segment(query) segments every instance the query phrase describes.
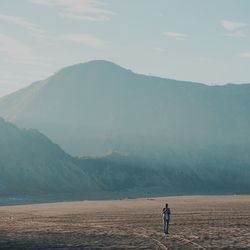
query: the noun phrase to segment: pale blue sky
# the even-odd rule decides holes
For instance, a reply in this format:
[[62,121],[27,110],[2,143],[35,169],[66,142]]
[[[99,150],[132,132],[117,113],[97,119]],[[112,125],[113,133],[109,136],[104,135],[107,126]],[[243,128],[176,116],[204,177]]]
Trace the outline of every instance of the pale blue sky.
[[250,0],[245,0],[0,0],[0,97],[38,80],[45,78],[65,66],[95,59],[106,59],[119,64],[136,72],[161,76],[170,78],[214,84],[250,82]]

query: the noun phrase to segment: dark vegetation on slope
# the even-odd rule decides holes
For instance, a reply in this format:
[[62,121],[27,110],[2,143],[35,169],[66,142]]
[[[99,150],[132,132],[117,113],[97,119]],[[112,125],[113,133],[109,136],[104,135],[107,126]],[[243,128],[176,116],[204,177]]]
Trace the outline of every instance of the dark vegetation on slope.
[[46,137],[36,130],[32,130],[20,129],[0,118],[0,191],[1,197],[8,196],[34,197],[38,198],[44,195],[51,195],[58,200],[80,198],[117,198],[173,194],[225,193],[236,193],[249,192],[250,188],[249,180],[250,174],[249,167],[242,163],[235,164],[235,168],[227,169],[226,165],[217,166],[211,164],[195,169],[188,165],[179,166],[161,165],[156,168],[153,163],[146,162],[142,159],[123,155],[116,153],[111,154],[98,158],[78,158],[72,157],[65,153],[60,147],[53,143]]

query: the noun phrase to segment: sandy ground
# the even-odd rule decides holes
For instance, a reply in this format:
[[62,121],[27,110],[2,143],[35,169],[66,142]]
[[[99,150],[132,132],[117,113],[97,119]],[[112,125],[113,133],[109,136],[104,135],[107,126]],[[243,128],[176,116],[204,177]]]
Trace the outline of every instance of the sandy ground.
[[[151,199],[144,199],[113,201],[89,201],[47,204],[0,207],[0,249],[88,249],[213,249],[250,249],[250,196],[191,196],[189,197],[170,197]],[[169,203],[172,213],[169,236],[164,236],[162,232],[162,208],[167,201]]]

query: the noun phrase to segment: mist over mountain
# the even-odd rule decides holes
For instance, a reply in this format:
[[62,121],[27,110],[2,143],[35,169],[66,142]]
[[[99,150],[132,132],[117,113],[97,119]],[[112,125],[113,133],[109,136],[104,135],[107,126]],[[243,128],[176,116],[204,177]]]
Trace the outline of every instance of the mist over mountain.
[[190,191],[194,191],[194,186],[201,183],[194,177],[194,182],[189,181],[184,185],[180,185],[178,180],[192,176],[188,169],[178,176],[175,171],[171,176],[167,174],[169,170],[167,169],[156,170],[150,167],[145,167],[142,162],[117,153],[112,153],[102,157],[97,157],[74,158],[64,152],[60,147],[36,130],[19,129],[14,125],[0,118],[0,198],[11,196],[16,197],[34,197],[38,200],[45,195],[51,195],[55,198],[62,199],[70,199],[73,197],[90,198],[112,198],[146,196],[150,194],[171,193],[180,191],[184,192],[185,186]]
[[96,184],[88,176],[83,170],[78,167],[76,162],[73,157],[70,156],[61,150],[60,147],[53,143],[46,137],[36,130],[19,129],[10,123],[5,122],[1,117],[0,120],[0,195],[36,195],[50,193],[56,193],[60,194],[67,193],[90,193],[99,190]]
[[[28,87],[0,99],[0,116],[24,128],[36,128],[61,147],[59,147],[35,130],[19,130],[12,125],[0,136],[1,148],[0,164],[2,173],[1,190],[13,190],[12,182],[27,192],[27,187],[33,187],[41,192],[60,192],[85,193],[120,192],[140,196],[148,194],[193,193],[239,193],[250,192],[249,180],[250,176],[250,84],[239,85],[209,86],[203,84],[166,79],[138,74],[107,61],[94,61],[67,67],[45,80],[34,83]],[[3,137],[14,147],[8,147]],[[68,153],[74,156],[86,156],[80,159],[70,156]],[[107,152],[119,152],[119,154],[107,154]],[[6,128],[6,122],[1,124]],[[30,182],[30,186],[25,185]]]
[[135,153],[157,158],[166,154],[169,150],[179,153],[192,151],[198,148],[234,145],[250,145],[250,115],[249,111],[250,105],[250,84],[243,85],[207,86],[202,84],[178,81],[137,74],[106,61],[92,61],[87,63],[67,67],[45,80],[35,83],[28,87],[0,99],[0,116],[23,127],[30,128],[36,128],[57,143],[70,154],[81,156],[86,155],[101,155],[111,151],[117,151],[125,153]]
[[0,204],[10,204],[9,200],[5,201],[3,197],[21,197],[21,200],[16,200],[10,202],[13,203],[24,203],[26,198],[31,202],[36,202],[52,200],[91,199],[119,198],[130,197],[144,197],[156,195],[187,194],[205,194],[246,193],[250,191],[250,186],[249,182],[250,174],[250,169],[246,162],[242,161],[232,163],[231,158],[227,159],[228,165],[225,161],[221,162],[221,157],[206,160],[207,165],[198,166],[194,166],[188,161],[182,164],[169,164],[156,165],[154,161],[145,161],[144,159],[127,155],[123,155],[114,152],[101,157],[88,157],[80,158],[72,157],[63,151],[60,147],[36,130],[19,129],[14,125],[0,118]]

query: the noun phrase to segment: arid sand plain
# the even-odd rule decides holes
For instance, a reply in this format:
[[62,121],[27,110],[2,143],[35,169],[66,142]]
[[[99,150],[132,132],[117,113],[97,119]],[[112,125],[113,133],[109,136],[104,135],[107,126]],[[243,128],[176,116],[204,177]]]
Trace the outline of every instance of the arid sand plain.
[[[170,197],[145,199],[107,201],[88,201],[16,206],[0,206],[0,249],[67,249],[250,249],[250,196],[186,196],[184,197]],[[162,232],[162,208],[167,201],[172,211],[169,236],[164,236]]]

